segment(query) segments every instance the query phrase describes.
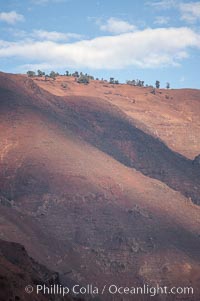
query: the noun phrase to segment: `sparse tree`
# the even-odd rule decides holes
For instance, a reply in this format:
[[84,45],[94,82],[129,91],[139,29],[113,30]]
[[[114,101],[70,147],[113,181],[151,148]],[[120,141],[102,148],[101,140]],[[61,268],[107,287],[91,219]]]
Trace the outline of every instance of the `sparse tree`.
[[160,81],[156,80],[156,81],[155,85],[158,90],[160,87]]
[[138,80],[137,81],[137,86],[142,87],[144,86],[144,81]]
[[134,80],[128,80],[125,82],[129,85],[134,86],[136,85],[136,81]]
[[78,71],[76,71],[71,75],[74,77],[78,78],[79,76],[79,75]]
[[112,84],[119,84],[119,81],[114,79],[115,78],[111,77],[109,83]]
[[78,77],[80,78],[77,78],[77,83],[88,84],[89,82],[89,76],[85,74],[86,75],[82,75]]
[[166,84],[166,88],[169,89],[170,89],[170,83],[168,81]]
[[115,80],[113,77],[110,77],[110,81],[109,82],[110,84],[114,84]]
[[69,71],[66,71],[65,75],[68,76],[69,76]]
[[53,79],[54,80],[55,80],[57,75],[55,71],[51,71],[49,77]]
[[28,78],[29,77],[34,77],[36,75],[35,72],[30,70],[31,71],[27,71]]
[[42,70],[37,70],[38,77],[43,77],[41,76],[45,75],[45,72],[40,71]]

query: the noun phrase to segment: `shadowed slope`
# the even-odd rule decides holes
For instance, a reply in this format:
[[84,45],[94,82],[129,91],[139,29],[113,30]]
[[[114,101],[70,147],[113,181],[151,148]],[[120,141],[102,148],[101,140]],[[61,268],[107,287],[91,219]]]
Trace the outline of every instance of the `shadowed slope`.
[[[50,80],[46,81],[42,78],[33,78],[37,85],[54,95],[63,96],[75,96],[99,98],[104,100],[116,106],[134,121],[134,124],[143,131],[150,134],[155,137],[158,137],[167,144],[170,149],[181,154],[187,158],[192,159],[200,153],[200,103],[200,90],[190,89],[156,89],[154,94],[151,87],[142,87],[132,86],[125,84],[113,85],[103,81],[90,81],[89,85],[81,85],[75,82],[74,77],[58,76],[55,81]],[[64,90],[63,83],[66,87]]]
[[[19,244],[0,240],[0,301],[24,301],[28,300],[33,301],[46,301],[44,300],[53,301],[71,301],[75,300],[69,296],[64,298],[61,296],[47,295],[43,295],[42,293],[36,294],[36,285],[46,285],[47,287],[51,287],[51,285],[56,285],[60,286],[58,274],[50,271],[45,267],[35,262],[27,253],[23,246]],[[25,289],[28,285],[33,287],[33,292],[29,294],[25,292]]]
[[101,99],[78,97],[71,96],[62,98],[54,96],[41,89],[31,80],[24,77],[17,77],[17,94],[14,93],[13,81],[10,83],[10,78],[2,80],[2,84],[1,95],[2,95],[1,106],[21,107],[28,107],[34,110],[39,110],[52,120],[56,121],[64,130],[68,129],[83,139],[116,159],[127,166],[136,168],[144,174],[160,180],[165,183],[170,187],[183,193],[186,197],[190,197],[195,203],[199,204],[200,186],[200,171],[198,166],[192,164],[192,161],[172,151],[161,141],[145,133],[136,127],[131,119],[128,119],[126,115],[116,107]]

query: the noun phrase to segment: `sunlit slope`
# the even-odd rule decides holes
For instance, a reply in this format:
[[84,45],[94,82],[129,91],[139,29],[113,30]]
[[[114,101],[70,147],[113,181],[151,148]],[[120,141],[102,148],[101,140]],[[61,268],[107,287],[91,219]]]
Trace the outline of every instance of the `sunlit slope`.
[[[143,88],[126,85],[110,85],[109,83],[98,81],[91,81],[89,85],[85,86],[79,84],[74,81],[74,78],[61,76],[57,78],[55,82],[51,80],[46,82],[42,79],[36,79],[37,84],[53,94],[62,96],[69,95],[86,96],[99,97],[108,101],[118,107],[134,120],[138,127],[156,137],[158,137],[162,140],[173,150],[191,159],[200,153],[200,117],[200,91],[193,89],[168,89],[157,89],[155,95],[151,93],[153,89],[151,88]],[[65,90],[62,86],[63,82],[67,87]]]
[[[199,167],[194,165],[192,161],[174,152],[170,149],[161,141],[139,129],[132,120],[121,110],[116,106],[111,104],[103,99],[95,97],[75,96],[57,97],[41,89],[31,80],[25,77],[16,76],[16,94],[15,91],[14,80],[8,79],[4,78],[2,93],[7,101],[6,105],[19,107],[22,106],[31,108],[57,123],[63,131],[70,131],[74,137],[78,137],[113,157],[126,166],[133,167],[140,171],[144,174],[160,180],[164,182],[170,187],[181,192],[186,196],[191,198],[195,203],[199,203],[200,181],[200,174]],[[9,89],[5,90],[7,84]],[[21,96],[17,93],[21,93]]]

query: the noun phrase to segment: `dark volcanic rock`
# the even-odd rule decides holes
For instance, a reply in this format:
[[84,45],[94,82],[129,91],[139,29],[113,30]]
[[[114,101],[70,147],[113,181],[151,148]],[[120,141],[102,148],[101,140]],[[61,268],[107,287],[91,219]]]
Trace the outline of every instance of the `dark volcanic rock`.
[[[39,264],[29,257],[24,247],[21,244],[0,240],[0,301],[24,301],[28,300],[33,301],[46,301],[44,300],[52,301],[56,300],[57,301],[69,301],[75,300],[70,297],[63,298],[58,296],[37,294],[35,292],[35,288],[37,284],[44,284],[48,287],[55,284],[60,284],[59,279],[58,273],[50,271],[44,266]],[[34,293],[28,294],[25,291],[25,287],[30,284],[34,289]]]

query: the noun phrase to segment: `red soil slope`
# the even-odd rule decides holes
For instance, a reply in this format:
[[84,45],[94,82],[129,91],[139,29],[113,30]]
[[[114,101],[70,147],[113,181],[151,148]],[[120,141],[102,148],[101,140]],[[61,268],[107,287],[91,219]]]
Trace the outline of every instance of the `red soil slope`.
[[[101,286],[107,283],[114,283],[126,286],[140,285],[144,283],[174,286],[192,285],[195,289],[195,296],[187,296],[187,300],[199,300],[200,258],[199,252],[200,242],[200,208],[193,203],[199,203],[200,177],[199,167],[190,160],[167,147],[165,143],[150,135],[151,127],[142,128],[146,121],[139,128],[138,121],[129,116],[123,106],[118,103],[112,103],[105,98],[88,96],[96,86],[98,96],[103,88],[101,83],[93,82],[87,87],[78,86],[69,78],[69,94],[63,90],[63,96],[55,96],[60,93],[60,79],[54,83],[32,80],[27,77],[1,74],[0,79],[0,193],[1,197],[0,224],[0,238],[22,243],[36,260],[52,269],[60,272],[63,283],[68,277],[76,282],[84,284],[90,283]],[[148,297],[138,297],[134,300],[148,300]],[[163,300],[163,296],[157,296],[154,300]],[[170,295],[165,300],[175,300]],[[54,94],[49,93],[52,84]],[[81,92],[83,96],[72,96]],[[105,300],[109,300],[110,296],[106,295]],[[37,83],[47,90],[40,88]],[[120,296],[115,297],[120,300]]]
[[[117,106],[130,117],[138,127],[155,137],[159,138],[163,141],[173,150],[181,154],[190,159],[193,159],[200,151],[200,117],[200,107],[199,103],[200,99],[200,91],[192,89],[182,89],[178,90],[172,89],[161,89],[157,90],[155,95],[151,93],[152,88],[143,88],[126,85],[111,85],[105,82],[97,81],[91,81],[88,86],[81,85],[75,82],[74,78],[61,76],[54,81],[50,80],[45,82],[43,78],[35,78],[35,82],[41,87],[55,95],[62,96],[69,96],[73,95],[78,96],[85,96],[98,97],[107,101]],[[68,87],[66,88],[61,87],[63,82]]]

